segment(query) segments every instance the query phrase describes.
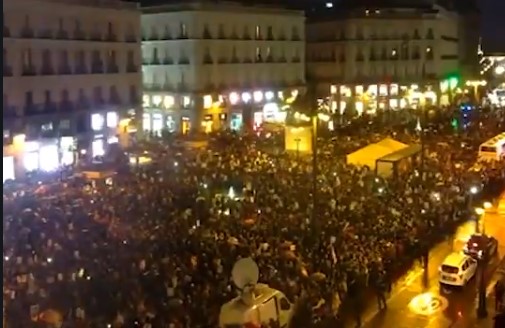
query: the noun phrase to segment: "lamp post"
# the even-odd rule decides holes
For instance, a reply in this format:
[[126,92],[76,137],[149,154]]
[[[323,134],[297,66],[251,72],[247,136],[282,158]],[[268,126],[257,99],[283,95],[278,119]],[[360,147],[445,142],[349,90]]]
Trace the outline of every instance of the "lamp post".
[[479,87],[483,87],[487,85],[487,81],[483,80],[478,80],[476,81],[468,81],[467,80],[466,85],[473,88],[474,97],[475,97],[477,103],[480,103],[480,96]]

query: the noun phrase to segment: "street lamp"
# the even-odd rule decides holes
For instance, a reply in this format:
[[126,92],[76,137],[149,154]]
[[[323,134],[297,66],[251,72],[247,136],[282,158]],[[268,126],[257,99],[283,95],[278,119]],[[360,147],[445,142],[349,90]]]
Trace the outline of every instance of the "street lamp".
[[483,87],[487,85],[487,81],[483,80],[478,81],[480,80],[473,81],[475,80],[470,80],[466,82],[466,86],[473,87],[473,92],[477,103],[481,102],[480,101],[480,98],[479,87]]

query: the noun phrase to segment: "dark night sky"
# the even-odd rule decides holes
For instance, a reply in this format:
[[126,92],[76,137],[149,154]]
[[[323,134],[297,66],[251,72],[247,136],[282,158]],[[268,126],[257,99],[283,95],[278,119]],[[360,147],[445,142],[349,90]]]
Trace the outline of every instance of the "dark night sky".
[[493,51],[505,53],[505,0],[480,0],[483,2],[482,7],[483,16],[482,19],[482,24],[483,46],[485,52],[493,52]]
[[[482,22],[481,27],[484,51],[487,52],[500,52],[505,53],[505,0],[452,0],[455,1],[471,1],[469,2],[476,1],[482,12]],[[337,3],[346,0],[259,0],[241,0],[244,2],[254,3],[263,2],[269,2],[273,4],[278,3],[314,3],[318,2],[322,3],[329,2]],[[140,1],[142,5],[148,5],[172,2],[181,2],[185,0],[168,0],[126,0],[129,1],[136,2]],[[432,0],[395,0],[396,2],[427,1],[434,1]],[[383,0],[370,1],[373,2],[379,3]]]

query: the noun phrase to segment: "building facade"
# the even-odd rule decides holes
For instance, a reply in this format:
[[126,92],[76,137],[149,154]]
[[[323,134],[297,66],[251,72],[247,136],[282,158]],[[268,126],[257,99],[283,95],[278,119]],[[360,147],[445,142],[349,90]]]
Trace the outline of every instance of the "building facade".
[[434,5],[402,8],[395,7],[375,8],[360,7],[344,10],[342,15],[328,19],[315,19],[307,24],[307,63],[308,76],[315,82],[320,96],[330,96],[332,110],[342,113],[346,110],[351,110],[359,113],[389,108],[394,109],[417,106],[422,103],[441,104],[448,103],[450,94],[456,87],[454,83],[445,82],[440,85],[440,81],[457,74],[459,69],[458,48],[458,16],[454,13]]
[[144,111],[143,128],[158,135],[163,130],[174,132],[203,131],[207,132],[218,129],[240,129],[244,126],[258,124],[264,105],[297,91],[305,85],[305,20],[303,12],[226,3],[189,3],[144,8],[142,18],[143,83],[144,87],[143,102]]
[[129,115],[139,114],[141,93],[140,14],[137,4],[112,0],[102,1],[80,0],[4,0],[3,5],[3,30],[4,64],[3,76],[4,156],[18,168],[23,161],[26,170],[51,170],[62,164],[70,164],[75,158],[75,153],[91,153],[92,157],[103,155],[108,143],[116,142],[119,122]]

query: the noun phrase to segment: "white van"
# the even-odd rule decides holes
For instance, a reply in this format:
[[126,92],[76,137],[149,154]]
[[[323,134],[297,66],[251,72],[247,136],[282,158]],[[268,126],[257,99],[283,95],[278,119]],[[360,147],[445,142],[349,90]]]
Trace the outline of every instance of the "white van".
[[238,297],[227,303],[222,306],[219,318],[219,328],[229,328],[244,327],[244,325],[250,325],[259,327],[262,325],[266,325],[273,321],[277,323],[282,328],[288,327],[293,311],[293,306],[283,293],[264,284],[258,284],[253,287],[252,299],[245,301],[243,297]]
[[475,275],[477,268],[477,261],[463,253],[454,252],[447,256],[443,262],[439,269],[439,281],[441,284],[455,286],[465,286],[470,279]]

